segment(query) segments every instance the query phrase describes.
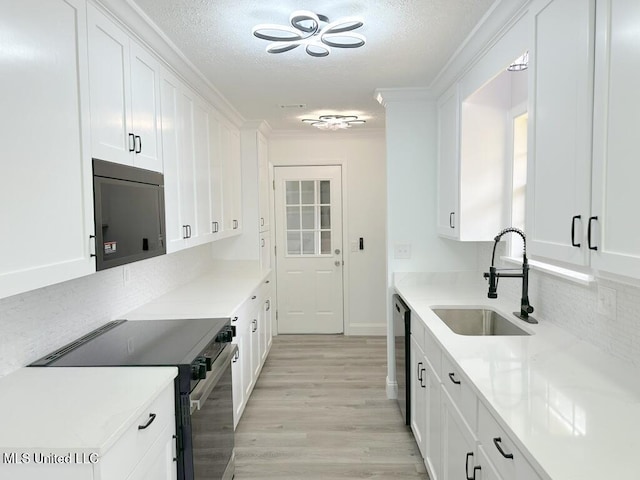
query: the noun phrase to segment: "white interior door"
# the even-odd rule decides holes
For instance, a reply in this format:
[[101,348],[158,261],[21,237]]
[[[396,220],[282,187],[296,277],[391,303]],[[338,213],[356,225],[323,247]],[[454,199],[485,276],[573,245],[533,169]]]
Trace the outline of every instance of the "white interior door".
[[275,167],[276,254],[278,333],[343,333],[343,283],[341,166],[306,166],[302,167]]

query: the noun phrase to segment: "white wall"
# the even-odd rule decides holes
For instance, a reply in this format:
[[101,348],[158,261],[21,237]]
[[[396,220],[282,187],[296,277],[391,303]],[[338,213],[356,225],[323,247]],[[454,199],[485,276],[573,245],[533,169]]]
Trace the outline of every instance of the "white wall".
[[211,268],[211,245],[197,247],[133,263],[128,265],[128,281],[125,286],[123,271],[125,267],[115,267],[84,277],[9,297],[0,300],[0,377],[10,373],[36,360],[58,348],[110,321],[116,319],[159,296],[195,278]]
[[[308,134],[284,134],[272,135],[269,140],[269,160],[274,166],[297,165],[342,165],[343,183],[343,213],[346,220],[346,228],[344,232],[345,288],[345,334],[352,335],[372,334],[384,335],[386,331],[385,300],[385,219],[386,202],[385,181],[385,143],[383,131],[364,134],[356,131],[340,132],[313,131]],[[359,237],[364,237],[364,250],[351,253],[350,244],[358,241]],[[272,229],[276,227],[272,218]]]
[[[392,280],[394,272],[473,271],[477,269],[477,245],[473,243],[454,242],[438,236],[436,230],[437,200],[437,110],[435,102],[429,98],[428,92],[404,91],[381,91],[386,110],[387,228],[388,233],[387,260],[387,287],[386,300],[388,347],[388,365],[387,392],[392,399],[395,395],[395,366],[392,317],[391,312]],[[408,244],[411,248],[411,259],[396,259],[394,253],[396,244]]]

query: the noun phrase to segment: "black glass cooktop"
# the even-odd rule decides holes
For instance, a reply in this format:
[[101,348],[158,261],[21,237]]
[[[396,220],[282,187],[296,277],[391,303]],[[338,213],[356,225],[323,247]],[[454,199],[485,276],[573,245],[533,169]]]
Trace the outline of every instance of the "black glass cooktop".
[[229,323],[229,319],[192,319],[133,321],[119,320],[111,322],[33,363],[31,366],[140,366],[189,365],[215,339],[223,327]]

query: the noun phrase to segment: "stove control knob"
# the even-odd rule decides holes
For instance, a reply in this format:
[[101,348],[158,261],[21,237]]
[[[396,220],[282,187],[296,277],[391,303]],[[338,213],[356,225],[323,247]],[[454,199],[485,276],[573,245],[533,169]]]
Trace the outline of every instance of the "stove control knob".
[[200,362],[197,368],[198,368],[198,379],[205,379],[207,375],[207,372],[206,363],[201,360],[200,361]]
[[207,372],[212,370],[212,358],[209,356],[204,355],[204,360]]
[[197,365],[192,365],[191,370],[191,379],[194,380],[198,380],[199,378],[199,369]]
[[222,343],[229,343],[232,341],[233,337],[233,331],[228,328],[223,329],[225,330],[220,331],[220,332],[217,337],[217,342]]

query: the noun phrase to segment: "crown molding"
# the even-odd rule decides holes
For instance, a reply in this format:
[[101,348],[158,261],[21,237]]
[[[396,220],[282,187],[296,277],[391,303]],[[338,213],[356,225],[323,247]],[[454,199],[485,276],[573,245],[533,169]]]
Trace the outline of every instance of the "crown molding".
[[425,101],[431,101],[435,99],[435,97],[429,88],[417,87],[411,87],[407,88],[379,88],[375,90],[374,98],[384,107],[393,102]]

